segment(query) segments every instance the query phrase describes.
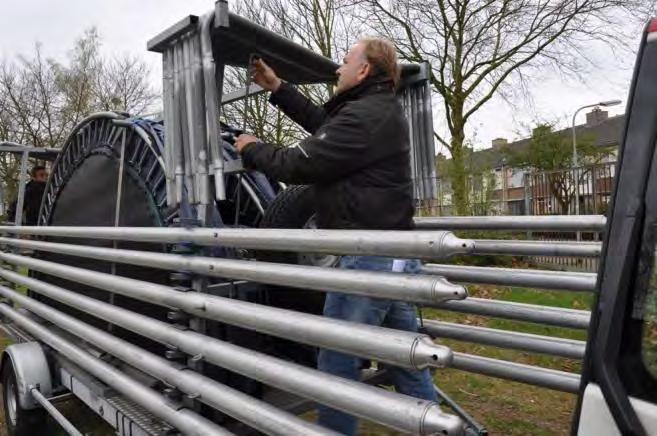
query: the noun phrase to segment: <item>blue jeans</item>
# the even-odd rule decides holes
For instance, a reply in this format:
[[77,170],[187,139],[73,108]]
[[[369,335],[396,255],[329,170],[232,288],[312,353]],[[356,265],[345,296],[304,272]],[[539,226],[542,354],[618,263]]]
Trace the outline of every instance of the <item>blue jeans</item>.
[[[416,332],[418,328],[415,308],[409,303],[389,300],[373,299],[368,297],[328,292],[324,308],[324,316],[350,321],[408,331]],[[386,366],[389,376],[395,387],[397,392],[426,400],[437,400],[431,375],[428,369],[419,371],[390,366]],[[340,268],[376,271],[392,271],[414,273],[418,271],[420,264],[418,260],[395,261],[391,258],[367,256],[344,256],[340,262]],[[361,358],[321,348],[318,359],[318,369],[331,374],[358,381],[363,362]],[[356,435],[358,426],[357,418],[346,413],[320,405],[319,410],[318,424],[347,435]]]

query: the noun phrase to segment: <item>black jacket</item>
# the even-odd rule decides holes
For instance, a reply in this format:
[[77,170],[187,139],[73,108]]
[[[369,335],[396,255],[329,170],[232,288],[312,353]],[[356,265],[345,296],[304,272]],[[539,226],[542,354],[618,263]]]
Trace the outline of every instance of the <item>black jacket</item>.
[[[23,210],[23,223],[26,225],[37,225],[39,211],[46,184],[45,182],[40,182],[32,180],[26,184],[25,188]],[[17,206],[17,199],[10,204],[7,213],[7,218],[10,222],[14,220]],[[17,225],[21,225],[21,223],[17,223]]]
[[316,106],[289,84],[283,84],[270,98],[270,102],[277,106],[312,135],[295,147],[281,148],[262,143],[248,144],[242,151],[244,167],[261,171],[274,179],[293,184],[312,184],[315,188],[317,223],[320,228],[347,229],[410,229],[413,225],[413,203],[408,128],[401,106],[392,90],[391,83],[370,78],[358,86],[339,94],[321,107]]

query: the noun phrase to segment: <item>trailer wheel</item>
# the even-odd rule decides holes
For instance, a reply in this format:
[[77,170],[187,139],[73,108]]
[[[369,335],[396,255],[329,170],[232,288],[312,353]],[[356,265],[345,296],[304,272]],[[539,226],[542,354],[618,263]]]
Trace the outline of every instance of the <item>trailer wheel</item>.
[[[264,228],[284,228],[288,229],[315,228],[315,214],[314,193],[311,186],[291,186],[279,193],[266,210],[259,227]],[[321,315],[323,311],[325,296],[324,292],[280,286],[268,286],[267,299],[268,305],[313,314]],[[270,262],[319,266],[331,267],[337,263],[338,258],[334,256],[319,255],[276,251],[259,251],[256,256],[258,260]],[[270,353],[311,367],[316,367],[317,348],[278,338],[272,340]]]
[[8,358],[3,366],[1,377],[0,375],[3,388],[3,403],[6,427],[10,436],[27,436],[34,435],[37,429],[42,434],[48,434],[46,427],[46,421],[47,415],[44,409],[38,408],[30,410],[21,407],[18,395],[18,388],[17,379],[12,360]]
[[[260,228],[285,228],[289,229],[300,228],[316,228],[314,194],[312,186],[300,185],[290,187],[279,193],[267,209],[260,224]],[[260,252],[259,259],[274,262],[329,267],[335,266],[339,260],[338,256],[303,253],[267,252]]]

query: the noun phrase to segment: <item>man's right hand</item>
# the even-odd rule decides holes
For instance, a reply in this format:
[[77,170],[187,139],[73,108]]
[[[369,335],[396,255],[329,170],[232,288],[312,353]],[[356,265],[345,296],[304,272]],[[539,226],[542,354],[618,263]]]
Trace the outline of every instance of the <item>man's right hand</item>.
[[269,91],[274,92],[278,89],[281,83],[281,79],[276,74],[262,59],[257,59],[253,61],[252,72],[252,80],[264,89]]

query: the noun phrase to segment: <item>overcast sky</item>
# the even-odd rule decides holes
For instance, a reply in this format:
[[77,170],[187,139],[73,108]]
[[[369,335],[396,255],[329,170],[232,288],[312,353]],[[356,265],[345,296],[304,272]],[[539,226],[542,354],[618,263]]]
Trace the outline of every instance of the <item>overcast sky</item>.
[[[104,53],[128,52],[142,56],[152,69],[152,79],[160,88],[161,73],[160,54],[146,52],[146,41],[188,14],[199,15],[212,9],[214,4],[213,0],[108,0],[1,0],[2,10],[0,17],[0,58],[5,59],[32,52],[35,42],[41,42],[44,55],[60,60],[64,60],[74,41],[87,27],[96,26],[102,38]],[[586,75],[585,83],[563,80],[555,74],[548,74],[531,88],[533,104],[529,105],[519,102],[514,109],[498,98],[491,101],[473,118],[468,135],[473,138],[477,148],[487,148],[493,138],[502,137],[512,140],[526,135],[528,127],[538,120],[556,121],[560,127],[566,127],[574,111],[580,106],[602,100],[621,99],[624,104],[609,109],[611,115],[623,113],[631,75],[632,56],[626,56],[623,65],[608,52],[593,49],[600,66],[599,70]],[[578,117],[578,122],[584,122],[584,113]]]

